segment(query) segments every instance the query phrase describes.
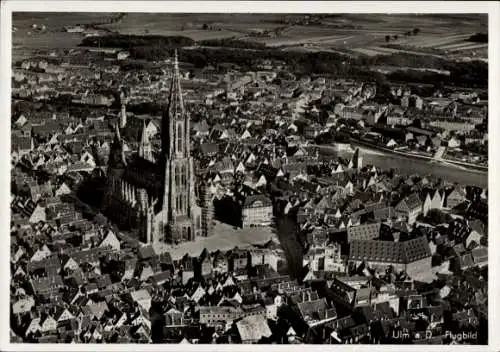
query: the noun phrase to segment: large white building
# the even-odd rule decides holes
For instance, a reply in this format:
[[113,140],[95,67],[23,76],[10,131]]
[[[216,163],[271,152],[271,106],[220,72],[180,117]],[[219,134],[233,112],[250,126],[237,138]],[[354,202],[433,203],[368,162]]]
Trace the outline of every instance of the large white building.
[[243,204],[242,211],[242,227],[259,226],[268,226],[272,224],[273,218],[273,208],[272,203],[270,199],[263,195],[249,195],[245,200]]

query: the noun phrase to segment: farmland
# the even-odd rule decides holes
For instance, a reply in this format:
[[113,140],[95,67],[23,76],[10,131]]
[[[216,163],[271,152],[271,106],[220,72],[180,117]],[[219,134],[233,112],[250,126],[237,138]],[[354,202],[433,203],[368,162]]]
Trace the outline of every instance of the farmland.
[[80,33],[66,33],[63,28],[79,25],[92,25],[109,21],[117,14],[87,13],[13,13],[13,19],[12,52],[13,60],[17,60],[31,55],[32,49],[43,50],[68,49],[76,47],[81,41],[84,36]]
[[[110,20],[111,16],[117,15],[93,13],[53,13],[40,15],[16,14],[13,23],[16,30],[13,34],[14,55],[20,56],[35,47],[48,49],[69,48],[77,46],[87,33],[65,33],[63,27],[78,25],[92,25],[94,32],[98,29],[104,33],[143,35],[178,36],[188,37],[199,43],[205,40],[231,38],[236,40],[260,43],[269,47],[289,51],[316,52],[322,51],[338,53],[353,57],[366,56],[383,56],[401,53],[441,58],[449,55],[458,60],[469,57],[487,58],[487,44],[468,41],[471,35],[481,32],[487,33],[487,17],[478,15],[415,15],[393,14],[364,14],[322,15],[313,19],[314,15],[288,14],[228,14],[136,13],[120,14],[118,19]],[[31,30],[34,23],[41,25],[50,21],[51,25],[43,32]],[[417,27],[419,33],[413,33]]]
[[[245,36],[253,30],[258,31],[277,28],[280,24],[270,21],[278,15],[261,15],[243,14],[239,15],[229,14],[164,14],[158,13],[154,14],[130,13],[125,15],[123,19],[118,22],[103,26],[101,27],[122,34],[132,34],[139,35],[149,34],[154,35],[177,36],[177,35],[189,37],[194,40],[203,40]],[[266,18],[268,21],[262,22],[262,18]],[[235,16],[239,19],[235,22]]]

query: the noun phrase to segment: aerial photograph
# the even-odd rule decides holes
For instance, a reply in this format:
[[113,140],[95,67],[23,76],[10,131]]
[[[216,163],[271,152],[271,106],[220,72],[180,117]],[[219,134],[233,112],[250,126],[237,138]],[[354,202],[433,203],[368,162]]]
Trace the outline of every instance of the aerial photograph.
[[12,12],[10,224],[10,342],[21,344],[297,344],[488,345],[488,14],[263,13]]

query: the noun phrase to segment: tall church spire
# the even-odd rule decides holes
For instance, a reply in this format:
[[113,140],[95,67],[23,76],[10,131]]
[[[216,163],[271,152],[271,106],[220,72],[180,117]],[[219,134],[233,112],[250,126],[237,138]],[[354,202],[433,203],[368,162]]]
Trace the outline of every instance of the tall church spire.
[[190,152],[190,126],[189,115],[185,109],[181,87],[181,80],[177,52],[175,53],[168,101],[163,113],[161,130],[162,136],[162,150],[161,158],[164,169],[162,212],[164,216],[163,223],[168,225],[168,232],[169,241],[180,241],[194,238],[195,234],[193,212],[195,204],[193,162]]
[[170,105],[169,109],[173,116],[182,115],[184,114],[184,105],[182,96],[182,92],[180,82],[180,75],[177,50],[175,50],[174,59],[174,66],[171,83],[170,96],[169,105]]
[[180,81],[181,81],[179,69],[177,50],[176,49],[174,56],[174,62],[170,88],[170,92],[166,108],[163,115],[162,122],[162,152],[165,158],[175,155],[179,157],[186,157],[189,153],[189,118],[185,110],[181,86]]

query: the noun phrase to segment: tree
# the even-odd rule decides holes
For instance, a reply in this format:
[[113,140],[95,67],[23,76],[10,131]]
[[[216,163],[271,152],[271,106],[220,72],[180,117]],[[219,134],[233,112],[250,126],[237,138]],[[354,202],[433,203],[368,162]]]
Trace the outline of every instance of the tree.
[[202,30],[207,30],[208,28],[208,26],[205,22],[202,27],[204,29]]
[[390,41],[390,36],[388,35],[385,36],[385,41],[388,42]]
[[397,40],[398,39],[398,35],[394,35],[393,38],[393,39]]
[[416,35],[420,33],[420,29],[418,28],[414,28],[413,30],[413,34]]

